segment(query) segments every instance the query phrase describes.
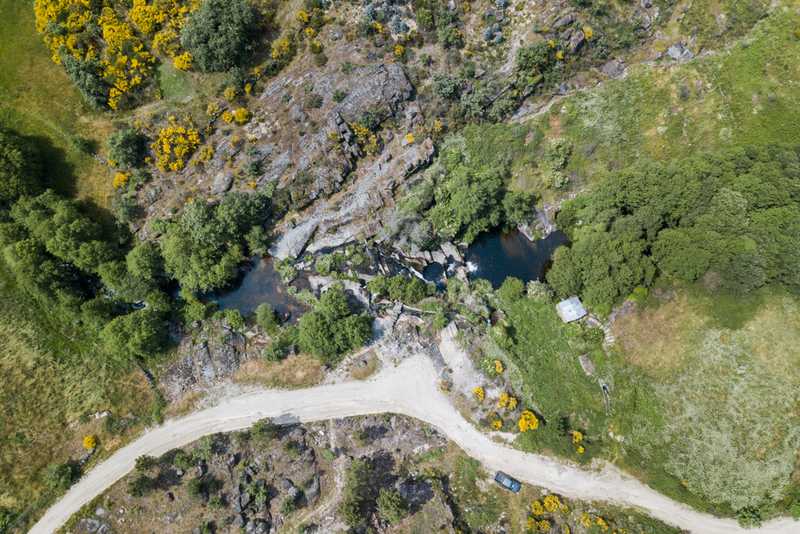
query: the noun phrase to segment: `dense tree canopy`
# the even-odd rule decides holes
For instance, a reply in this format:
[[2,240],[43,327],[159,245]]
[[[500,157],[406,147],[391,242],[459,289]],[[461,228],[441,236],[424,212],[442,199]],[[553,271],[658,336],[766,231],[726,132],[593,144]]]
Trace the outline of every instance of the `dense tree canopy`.
[[205,0],[199,9],[189,16],[181,33],[181,45],[191,53],[196,64],[204,71],[224,71],[243,64],[252,52],[253,43],[257,21],[256,12],[247,0]]
[[345,293],[341,286],[333,286],[323,293],[314,309],[301,317],[298,327],[298,342],[302,350],[312,353],[327,362],[332,362],[340,355],[363,345],[371,337],[371,321],[368,316],[354,314],[347,300]]
[[11,203],[21,196],[34,194],[40,191],[41,185],[40,181],[42,172],[38,154],[32,145],[19,136],[12,132],[0,129],[0,208]]
[[223,287],[235,278],[239,265],[245,260],[248,249],[245,237],[252,228],[261,225],[267,216],[269,205],[268,197],[263,194],[230,193],[219,204],[213,205],[198,201],[189,204],[175,221],[168,223],[165,234],[161,240],[161,248],[167,272],[178,281],[183,288],[192,291],[209,291]]
[[612,175],[596,190],[565,204],[558,218],[560,225],[568,230],[573,240],[572,247],[558,250],[547,279],[561,296],[580,292],[591,306],[606,310],[638,285],[650,285],[658,274],[690,283],[708,275],[708,282],[736,292],[745,292],[775,281],[796,289],[800,287],[800,159],[797,148],[766,147],[731,150],[670,163],[644,162]]
[[508,162],[482,155],[463,139],[456,137],[448,140],[437,163],[427,175],[433,180],[432,197],[433,203],[426,216],[439,236],[447,240],[460,239],[468,243],[472,242],[478,235],[504,224],[515,225],[525,221],[533,213],[534,197],[527,193],[510,191],[506,188],[510,172]]

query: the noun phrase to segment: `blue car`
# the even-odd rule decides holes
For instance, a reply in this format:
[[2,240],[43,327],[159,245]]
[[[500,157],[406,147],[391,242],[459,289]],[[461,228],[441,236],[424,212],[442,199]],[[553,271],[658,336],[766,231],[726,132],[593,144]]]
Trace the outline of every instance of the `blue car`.
[[505,488],[515,493],[519,492],[521,488],[521,484],[520,482],[501,471],[498,471],[494,478],[496,482]]

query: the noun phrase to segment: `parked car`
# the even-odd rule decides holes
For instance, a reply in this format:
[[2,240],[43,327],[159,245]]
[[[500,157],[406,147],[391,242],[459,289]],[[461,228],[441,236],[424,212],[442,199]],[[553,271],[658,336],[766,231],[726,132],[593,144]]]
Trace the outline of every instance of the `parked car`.
[[521,483],[517,480],[511,477],[502,471],[498,471],[494,478],[496,482],[505,488],[515,493],[519,492],[521,488]]

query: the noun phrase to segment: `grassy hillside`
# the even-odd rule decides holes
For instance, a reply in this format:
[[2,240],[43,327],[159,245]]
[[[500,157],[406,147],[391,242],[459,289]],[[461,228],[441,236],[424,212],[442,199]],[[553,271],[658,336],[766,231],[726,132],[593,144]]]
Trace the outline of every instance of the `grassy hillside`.
[[[0,418],[0,506],[22,515],[21,526],[34,517],[57,495],[48,487],[46,472],[49,465],[80,457],[83,453],[81,442],[83,436],[90,434],[99,436],[99,455],[118,446],[123,433],[149,419],[155,400],[152,392],[140,372],[111,365],[95,342],[77,330],[65,333],[63,324],[30,302],[29,298],[21,296],[3,269],[0,273],[0,404],[3,408]],[[96,419],[90,415],[110,409],[112,416]]]
[[[531,132],[527,151],[541,157],[552,140],[565,140],[571,147],[571,155],[563,171],[570,176],[573,190],[589,184],[609,170],[623,167],[643,157],[659,159],[681,158],[696,151],[746,144],[793,143],[800,141],[800,132],[796,127],[800,118],[800,38],[797,31],[800,26],[800,14],[794,9],[786,7],[777,9],[737,44],[721,52],[712,52],[685,64],[678,65],[667,59],[653,65],[632,66],[624,79],[607,81],[598,88],[579,93],[556,104],[546,114],[526,123]],[[541,166],[531,165],[515,173],[517,187],[537,191],[547,189]],[[551,189],[544,192],[547,199],[562,197],[564,192]]]
[[106,170],[94,160],[84,147],[100,144],[111,129],[109,119],[90,113],[61,67],[52,63],[49,52],[35,31],[32,2],[20,0],[0,0],[0,66],[0,125],[13,129],[22,134],[36,137],[38,146],[43,149],[51,174],[49,178],[60,191],[90,199],[101,206],[107,206],[111,192],[111,181]]

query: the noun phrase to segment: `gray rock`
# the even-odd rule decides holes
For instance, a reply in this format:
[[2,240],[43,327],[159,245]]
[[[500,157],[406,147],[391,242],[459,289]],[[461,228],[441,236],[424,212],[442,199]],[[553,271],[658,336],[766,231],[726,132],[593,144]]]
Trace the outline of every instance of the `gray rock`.
[[570,13],[557,19],[552,25],[552,29],[556,30],[569,25],[575,22],[576,18],[575,13]]
[[255,520],[248,522],[245,528],[244,532],[247,534],[268,534],[270,530],[270,526],[269,523],[262,519],[255,519]]
[[676,61],[687,61],[693,59],[694,55],[684,44],[679,42],[679,43],[674,44],[667,49],[667,55],[672,59]]
[[317,500],[320,494],[320,482],[319,475],[315,473],[306,489],[305,494],[307,500],[311,505]]
[[186,393],[198,387],[206,387],[233,375],[241,363],[245,347],[245,338],[237,333],[231,333],[221,336],[217,333],[204,334],[197,337],[188,336],[183,339],[178,349],[179,357],[165,371],[160,380],[160,385],[169,400],[176,400]]
[[585,41],[585,34],[581,29],[573,33],[569,41],[569,49],[571,54],[576,54],[583,45]]
[[607,76],[611,78],[618,78],[623,74],[625,70],[625,66],[623,62],[619,60],[615,59],[606,63],[601,67],[601,71]]
[[233,181],[233,176],[229,173],[223,171],[217,174],[214,179],[210,191],[213,194],[219,195],[227,192],[231,188]]

